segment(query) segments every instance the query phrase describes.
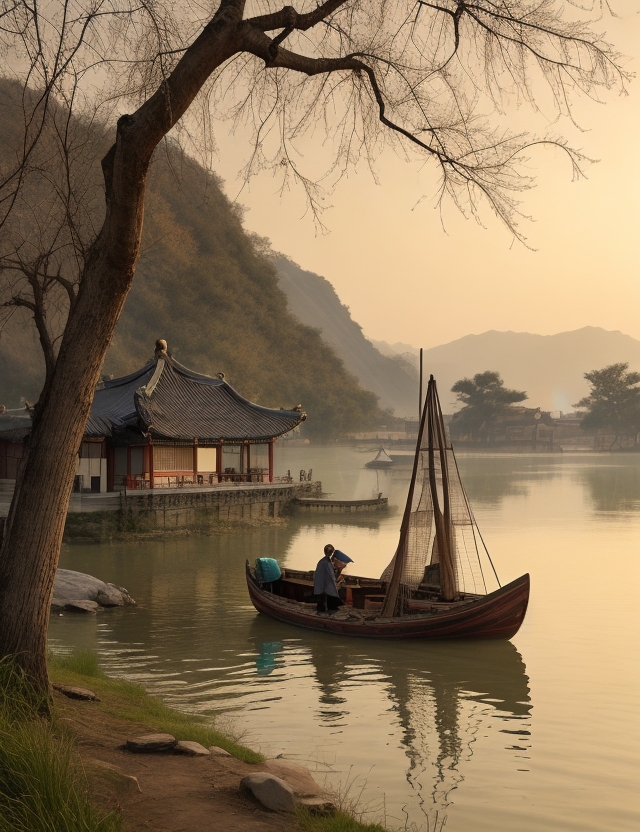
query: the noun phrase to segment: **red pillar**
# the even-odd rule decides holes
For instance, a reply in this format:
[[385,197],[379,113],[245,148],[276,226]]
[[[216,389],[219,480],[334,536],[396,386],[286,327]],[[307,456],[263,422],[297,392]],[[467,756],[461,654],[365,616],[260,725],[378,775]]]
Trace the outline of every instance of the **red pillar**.
[[273,438],[269,440],[268,449],[268,454],[269,476],[269,482],[273,482],[274,474],[274,440]]
[[150,489],[154,489],[154,450],[152,441],[150,439],[149,448],[149,460],[148,458],[149,466]]
[[221,442],[216,448],[216,462],[217,478],[218,482],[221,482],[222,466],[222,454],[223,450],[222,445],[222,439]]
[[107,447],[107,491],[112,492],[114,489],[114,468],[115,456],[113,447]]

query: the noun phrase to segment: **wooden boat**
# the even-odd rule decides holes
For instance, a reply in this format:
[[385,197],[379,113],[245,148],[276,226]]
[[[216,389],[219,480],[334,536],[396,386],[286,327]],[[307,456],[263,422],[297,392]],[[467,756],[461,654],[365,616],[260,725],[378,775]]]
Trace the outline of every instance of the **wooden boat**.
[[392,467],[395,461],[385,452],[384,448],[380,448],[375,458],[364,464],[366,468],[375,469],[386,469]]
[[[481,536],[461,481],[454,453],[445,431],[435,380],[431,376],[422,413],[412,474],[396,552],[380,579],[346,576],[341,591],[345,604],[335,612],[317,613],[313,596],[313,573],[285,569],[278,580],[261,584],[247,561],[246,576],[251,601],[257,610],[277,620],[312,629],[343,635],[378,638],[427,639],[460,638],[512,638],[522,624],[529,600],[529,575],[525,574],[502,587]],[[485,560],[490,566],[498,588],[490,592],[487,586]]]

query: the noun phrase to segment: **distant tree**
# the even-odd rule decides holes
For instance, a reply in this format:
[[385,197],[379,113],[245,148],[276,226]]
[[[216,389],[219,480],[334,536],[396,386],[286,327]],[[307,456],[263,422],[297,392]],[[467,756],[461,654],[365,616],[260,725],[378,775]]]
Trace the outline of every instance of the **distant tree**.
[[629,363],[617,363],[584,374],[584,378],[591,384],[591,392],[573,406],[586,412],[581,424],[584,430],[596,430],[609,427],[615,434],[611,447],[615,446],[616,442],[621,443],[622,437],[632,437],[635,446],[640,427],[640,372],[628,372]]
[[475,436],[481,431],[484,424],[492,422],[506,413],[511,405],[525,400],[527,396],[526,391],[519,391],[505,388],[504,383],[497,371],[487,371],[476,374],[472,379],[464,378],[456,382],[451,389],[457,396],[458,400],[464,404],[463,409],[455,414],[452,426],[455,432],[464,432]]

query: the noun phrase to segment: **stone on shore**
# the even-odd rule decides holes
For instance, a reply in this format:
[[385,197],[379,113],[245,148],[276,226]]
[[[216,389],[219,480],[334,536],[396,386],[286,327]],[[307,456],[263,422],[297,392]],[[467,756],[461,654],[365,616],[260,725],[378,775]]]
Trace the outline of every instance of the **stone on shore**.
[[245,776],[240,783],[240,793],[249,794],[263,806],[271,811],[291,813],[295,811],[295,800],[293,787],[280,778],[267,772],[260,772]]
[[136,753],[161,753],[173,751],[178,742],[176,738],[169,734],[163,733],[157,733],[140,736],[126,741],[125,748],[129,751]]
[[199,743],[194,741],[178,741],[173,750],[177,754],[183,754],[189,756],[208,756],[212,753]]
[[268,772],[286,781],[293,789],[296,797],[326,797],[324,789],[317,784],[310,773],[307,769],[291,761],[284,759],[269,759],[263,764]]
[[72,699],[91,701],[100,701],[97,695],[89,689],[85,688],[60,684],[53,684],[52,687],[57,691]]
[[106,583],[92,576],[72,570],[58,569],[55,577],[52,610],[70,609],[72,603],[77,610],[77,602],[92,602],[96,605],[95,609],[102,607],[122,606],[128,604],[135,604],[134,600],[124,588],[111,583]]
[[212,755],[217,756],[222,756],[231,757],[231,754],[225,750],[217,746],[211,746],[208,750]]
[[312,814],[325,816],[334,814],[337,810],[335,804],[327,797],[309,797],[297,800],[298,805],[306,809]]
[[100,609],[100,605],[97,602],[89,600],[74,600],[72,601],[65,601],[64,605],[64,609],[68,611],[88,614],[95,613]]
[[107,782],[116,787],[118,791],[143,793],[136,776],[128,775],[123,772],[116,765],[100,760],[92,759],[87,761],[86,770],[91,780],[99,779]]

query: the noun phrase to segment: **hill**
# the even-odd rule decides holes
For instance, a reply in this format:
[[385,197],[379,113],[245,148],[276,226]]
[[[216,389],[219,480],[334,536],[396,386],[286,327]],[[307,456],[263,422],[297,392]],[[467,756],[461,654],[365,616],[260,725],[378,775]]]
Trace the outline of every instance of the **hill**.
[[392,409],[399,416],[415,416],[417,409],[418,387],[418,374],[414,367],[399,355],[384,355],[363,335],[361,327],[352,319],[348,308],[342,304],[331,283],[323,277],[303,269],[284,256],[278,255],[274,260],[278,275],[279,286],[287,296],[289,308],[298,319],[305,324],[316,327],[321,331],[323,339],[329,343],[344,363],[347,370],[355,376],[363,387],[374,392],[379,398],[381,407]]
[[617,331],[609,331],[595,327],[585,327],[580,329],[546,336],[524,333],[490,331],[477,335],[470,335],[424,351],[424,370],[437,378],[443,409],[450,412],[456,408],[454,394],[449,391],[457,380],[487,370],[498,370],[507,387],[526,391],[528,395],[527,405],[550,410],[571,411],[574,403],[587,394],[589,387],[583,376],[585,372],[619,362],[628,362],[632,370],[640,371],[640,341]]
[[[303,325],[289,310],[272,262],[260,253],[242,226],[241,212],[228,201],[217,178],[170,145],[157,154],[149,177],[142,253],[132,291],[128,297],[105,361],[104,373],[118,376],[136,369],[151,356],[157,337],[165,338],[173,355],[183,364],[210,375],[223,371],[227,379],[242,395],[261,405],[293,407],[300,402],[310,416],[304,427],[308,435],[322,438],[376,424],[382,417],[374,394],[362,388],[316,329]],[[35,332],[23,310],[18,310],[0,330],[0,402],[9,407],[19,407],[20,397],[36,400],[43,379],[43,363]],[[20,119],[16,85],[4,80],[0,87],[0,157],[9,158],[20,130],[8,128]]]

